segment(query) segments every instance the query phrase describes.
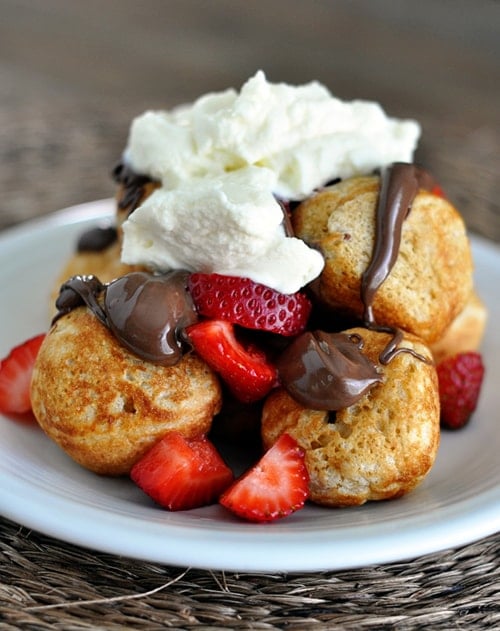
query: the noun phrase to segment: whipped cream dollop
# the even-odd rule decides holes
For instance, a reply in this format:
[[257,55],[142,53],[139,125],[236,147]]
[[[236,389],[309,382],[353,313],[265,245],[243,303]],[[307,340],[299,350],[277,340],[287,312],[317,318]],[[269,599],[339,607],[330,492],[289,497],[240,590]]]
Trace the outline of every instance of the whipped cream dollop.
[[125,221],[122,260],[126,263],[144,265],[163,272],[180,268],[189,270],[246,276],[284,293],[293,293],[318,276],[324,266],[321,254],[298,239],[285,234],[282,207],[276,198],[301,200],[332,179],[368,173],[397,161],[411,161],[420,135],[419,125],[415,121],[390,119],[377,103],[362,101],[345,102],[336,98],[318,82],[297,86],[269,83],[260,70],[238,92],[232,89],[203,96],[192,104],[165,111],[148,111],[133,121],[123,159],[135,172],[159,181],[162,185]]

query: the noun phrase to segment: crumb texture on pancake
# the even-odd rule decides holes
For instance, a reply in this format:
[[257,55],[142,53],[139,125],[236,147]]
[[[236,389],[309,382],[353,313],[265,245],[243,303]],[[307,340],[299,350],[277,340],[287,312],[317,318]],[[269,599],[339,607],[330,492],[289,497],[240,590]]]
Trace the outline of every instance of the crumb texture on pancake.
[[41,347],[33,372],[31,391],[33,411],[42,429],[76,461],[85,467],[100,474],[115,475],[127,474],[134,463],[166,432],[175,430],[190,438],[207,433],[211,426],[212,418],[221,408],[221,389],[217,378],[202,360],[192,353],[186,355],[175,366],[165,367],[143,361],[123,348],[109,331],[83,306],[58,319],[51,329]]
[[[457,210],[445,199],[420,189],[413,203],[410,213],[403,223],[401,243],[398,257],[392,271],[376,293],[373,305],[374,316],[378,323],[398,327],[417,335],[429,343],[439,339],[445,330],[464,307],[472,290],[472,261],[470,245],[463,220]],[[380,178],[375,176],[352,178],[321,190],[300,204],[293,213],[293,224],[296,235],[321,251],[325,259],[325,267],[315,286],[319,299],[333,309],[337,309],[359,318],[364,313],[360,295],[361,279],[370,262],[374,246],[376,208],[379,194]]]
[[[440,440],[438,384],[434,364],[424,362],[408,353],[401,353],[383,368],[383,382],[375,386],[356,403],[335,413],[307,409],[299,404],[282,388],[271,394],[265,402],[262,417],[262,434],[264,446],[270,447],[282,433],[289,432],[305,451],[306,464],[310,477],[311,501],[326,506],[341,506],[360,505],[369,500],[381,500],[399,497],[415,488],[425,477],[434,463]],[[365,352],[374,363],[391,336],[359,328],[348,330],[362,336],[365,342]],[[429,348],[415,336],[406,334],[403,345],[431,358]]]

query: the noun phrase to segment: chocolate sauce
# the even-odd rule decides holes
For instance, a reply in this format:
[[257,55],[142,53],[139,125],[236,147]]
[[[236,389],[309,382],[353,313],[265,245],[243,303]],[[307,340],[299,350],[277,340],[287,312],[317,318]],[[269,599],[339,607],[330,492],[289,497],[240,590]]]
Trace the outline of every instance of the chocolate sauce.
[[52,325],[61,317],[80,306],[87,305],[102,324],[107,325],[107,317],[98,299],[101,293],[105,290],[105,286],[100,282],[98,278],[92,275],[78,275],[70,278],[61,286],[58,298],[56,300],[55,304],[57,312],[52,321]]
[[189,273],[184,271],[174,271],[167,274],[155,276],[145,272],[135,272],[119,278],[108,285],[104,298],[104,307],[107,315],[109,328],[126,348],[145,360],[162,365],[173,365],[179,361],[183,353],[184,342],[181,337],[184,328],[197,321],[197,314],[187,289],[187,280]]
[[117,239],[117,229],[112,226],[107,227],[96,227],[88,230],[82,234],[80,236],[77,242],[77,252],[101,252],[114,243]]
[[410,211],[413,202],[420,188],[431,190],[435,183],[431,175],[417,165],[404,163],[393,163],[382,173],[380,190],[376,213],[375,243],[370,264],[362,275],[361,292],[361,297],[364,307],[364,321],[373,324],[373,302],[376,292],[389,275],[397,259],[399,253],[403,223]]
[[[360,336],[351,336],[341,333],[328,333],[318,330],[302,334],[282,353],[277,362],[281,383],[293,398],[308,408],[335,411],[352,405],[382,379],[375,366],[362,352],[363,342]],[[420,189],[432,190],[436,184],[431,175],[414,164],[394,163],[382,174],[380,192],[376,212],[375,242],[371,261],[362,276],[361,297],[364,308],[363,319],[365,328],[391,334],[391,338],[379,356],[379,363],[386,364],[400,353],[406,352],[427,363],[429,359],[410,348],[398,346],[404,338],[403,331],[397,328],[377,324],[373,314],[373,302],[377,291],[390,274],[399,254],[403,224]]]
[[165,366],[172,366],[180,360],[186,348],[186,343],[183,337],[184,328],[197,321],[197,314],[187,288],[188,271],[178,270],[162,275],[155,275],[144,272],[132,272],[104,285],[94,276],[75,276],[62,285],[56,304],[58,312],[53,321],[77,307],[86,304],[102,324],[109,328],[122,345],[142,359]]
[[382,379],[375,366],[362,351],[363,341],[360,336],[341,333],[327,333],[323,331],[305,332],[297,337],[280,356],[277,361],[278,373],[283,386],[293,398],[307,408],[333,411],[348,407],[361,398],[368,390]]
[[291,211],[290,202],[276,198],[282,210],[283,214],[283,225],[286,237],[294,237],[295,235],[291,219]]
[[430,362],[427,358],[408,348],[397,348],[404,335],[398,329],[376,324],[373,312],[373,302],[377,291],[390,274],[399,254],[403,224],[410,212],[414,200],[420,189],[432,190],[436,183],[433,177],[426,171],[417,165],[397,162],[389,166],[382,174],[380,190],[376,213],[375,241],[371,261],[362,276],[361,287],[361,298],[364,308],[363,320],[366,327],[373,330],[390,333],[394,336],[379,356],[380,363],[386,364],[396,355],[401,352],[408,352],[426,363]]
[[123,189],[122,193],[117,203],[119,208],[123,210],[128,209],[129,216],[140,204],[145,192],[144,188],[148,183],[157,182],[148,176],[136,173],[127,165],[122,160],[113,168],[112,175],[114,181],[122,185]]

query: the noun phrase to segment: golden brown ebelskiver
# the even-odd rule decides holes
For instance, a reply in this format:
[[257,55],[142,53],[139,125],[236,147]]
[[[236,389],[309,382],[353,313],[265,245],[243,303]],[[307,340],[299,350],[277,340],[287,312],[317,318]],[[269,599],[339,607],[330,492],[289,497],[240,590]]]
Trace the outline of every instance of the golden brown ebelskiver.
[[[403,223],[400,251],[394,267],[375,295],[373,310],[375,320],[380,324],[395,326],[416,334],[427,342],[436,341],[464,307],[472,291],[472,261],[469,241],[462,218],[448,200],[421,189],[414,200],[409,214]],[[380,178],[376,176],[352,178],[321,190],[300,204],[293,213],[293,224],[296,235],[320,250],[325,259],[325,268],[314,286],[319,298],[334,309],[344,311],[359,318],[364,314],[360,295],[361,279],[370,262],[374,246],[376,209],[379,192]]]
[[185,355],[175,366],[163,367],[143,360],[128,352],[86,307],[80,307],[58,319],[43,342],[34,368],[31,391],[33,411],[42,429],[76,461],[85,467],[100,474],[117,475],[128,473],[132,465],[167,431],[176,430],[189,437],[205,434],[210,428],[213,416],[219,411],[221,404],[221,392],[218,380],[202,360],[193,354]]
[[[437,453],[440,438],[438,385],[435,367],[408,353],[400,353],[381,369],[384,381],[374,386],[356,403],[335,413],[308,409],[298,403],[282,388],[269,396],[264,405],[262,420],[262,434],[264,446],[269,448],[283,432],[287,432],[296,439],[305,452],[305,461],[310,477],[311,501],[328,506],[360,505],[369,500],[382,500],[400,496],[410,491],[420,483],[432,467]],[[377,365],[379,355],[390,338],[388,334],[357,328],[346,332],[359,334],[364,340],[364,353]],[[429,358],[431,354],[427,346],[416,337],[408,334],[400,346],[408,347]]]

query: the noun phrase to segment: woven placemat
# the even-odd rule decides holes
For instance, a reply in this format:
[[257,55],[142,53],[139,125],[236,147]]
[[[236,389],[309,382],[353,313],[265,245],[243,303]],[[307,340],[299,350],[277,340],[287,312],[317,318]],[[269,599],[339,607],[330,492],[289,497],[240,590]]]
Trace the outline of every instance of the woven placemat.
[[[415,560],[348,571],[307,574],[243,574],[203,571],[128,560],[120,557],[87,550],[54,540],[6,520],[0,520],[0,629],[95,629],[292,629],[487,629],[500,628],[500,534],[459,549],[425,556]],[[0,228],[71,205],[111,196],[114,190],[108,173],[122,150],[134,106],[111,108],[103,104],[82,103],[76,112],[73,100],[51,99],[50,103],[24,101],[13,107],[4,91],[0,96]],[[463,213],[471,229],[500,242],[500,130],[491,128],[463,129],[459,121],[423,119],[424,138],[420,154],[421,162],[430,166]]]
[[168,567],[157,564],[133,561],[112,555],[89,551],[59,542],[7,521],[0,521],[0,629],[7,631],[18,629],[192,629],[287,629],[299,631],[312,628],[357,629],[500,629],[500,534],[462,548],[425,556],[414,561],[375,566],[356,570],[307,574],[241,574]]

